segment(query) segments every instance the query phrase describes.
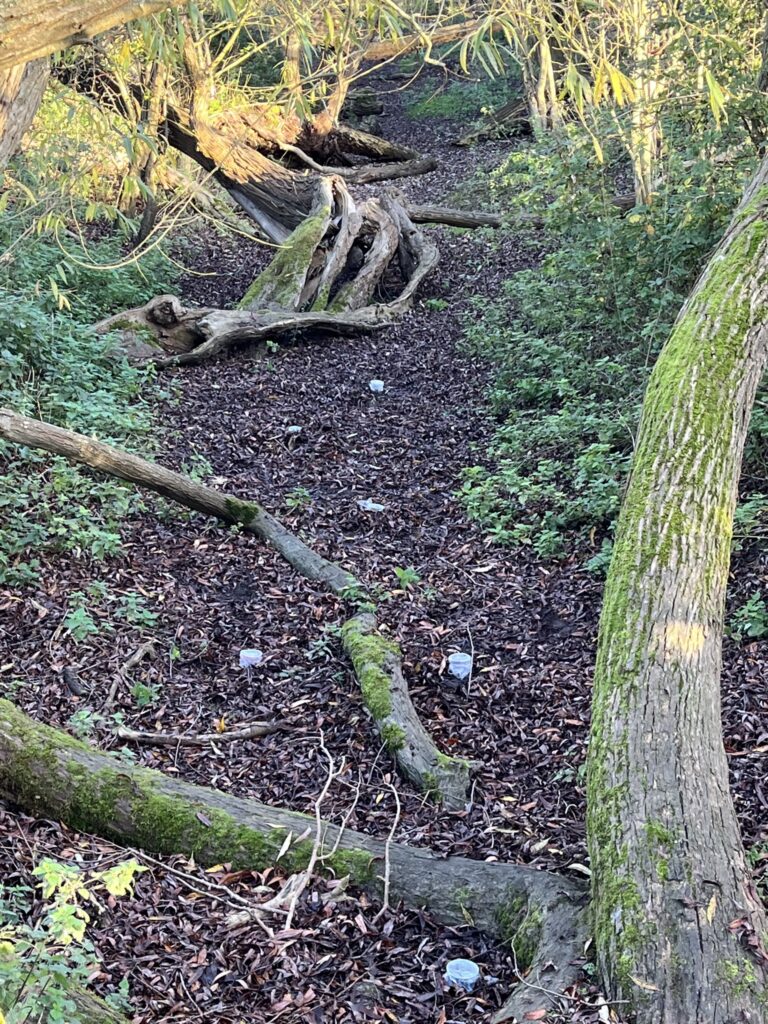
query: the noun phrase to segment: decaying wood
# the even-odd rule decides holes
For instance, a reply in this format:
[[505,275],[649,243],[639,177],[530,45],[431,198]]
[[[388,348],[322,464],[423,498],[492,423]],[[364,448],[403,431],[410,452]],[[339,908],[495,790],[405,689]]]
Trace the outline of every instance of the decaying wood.
[[337,212],[339,226],[326,254],[321,273],[315,275],[309,279],[299,299],[299,308],[311,308],[317,304],[317,308],[323,308],[327,305],[333,286],[341,276],[347,264],[351,251],[357,240],[363,225],[363,217],[349,191],[345,189],[340,191],[337,197]]
[[[43,449],[153,491],[190,508],[231,523],[237,523],[275,548],[302,576],[321,583],[343,598],[367,599],[364,589],[354,576],[316,553],[255,502],[245,501],[199,483],[186,476],[77,433],[0,408],[0,437],[17,443]],[[463,809],[469,783],[470,763],[441,754],[421,724],[412,704],[403,674],[399,648],[376,636],[376,620],[372,615],[354,616],[342,628],[345,648],[348,652],[366,702],[385,746],[390,750],[402,774],[451,809]]]
[[[95,325],[100,332],[120,332],[119,350],[134,364],[152,364],[159,368],[198,364],[234,346],[311,331],[332,334],[368,333],[385,327],[409,308],[421,283],[438,265],[438,248],[421,233],[399,201],[389,196],[369,200],[359,210],[342,181],[324,178],[310,216],[289,237],[268,268],[257,277],[238,310],[188,309],[172,296],[158,296],[143,307],[119,313]],[[396,253],[403,281],[399,294],[387,301],[370,303]],[[349,256],[356,245],[366,252],[358,269],[349,277]]]
[[333,301],[332,309],[349,310],[354,311],[364,308],[371,300],[379,283],[396,252],[400,241],[399,236],[398,224],[382,207],[381,203],[375,199],[369,199],[361,209],[362,219],[376,226],[375,235],[362,264],[354,279],[340,289]]
[[215,743],[226,743],[261,737],[272,734],[284,728],[280,723],[261,721],[244,726],[213,733],[189,734],[154,731],[136,731],[123,726],[118,727],[115,734],[118,739],[147,745],[168,746],[204,746]]
[[94,439],[44,422],[21,416],[9,409],[0,409],[0,436],[16,443],[46,450],[138,486],[147,488],[187,507],[230,523],[238,523],[247,531],[254,533],[280,553],[290,565],[307,578],[322,583],[338,595],[356,582],[350,574],[317,554],[256,503],[228,496],[188,477]]
[[[354,313],[334,314],[322,312],[290,312],[284,313],[265,311],[255,312],[219,310],[206,312],[194,323],[198,333],[198,343],[191,350],[174,355],[160,356],[148,349],[137,362],[145,365],[150,363],[159,369],[200,364],[220,353],[236,346],[248,343],[252,344],[309,331],[327,336],[366,333],[378,330],[390,323],[392,318],[385,306],[360,310]],[[198,314],[199,310],[185,310],[182,325]]]
[[[302,871],[307,866],[315,844],[315,818],[201,787],[141,766],[124,763],[46,725],[35,722],[4,699],[0,702],[0,796],[39,817],[49,817],[128,846],[137,846],[159,854],[183,853],[201,864],[230,863],[234,869],[264,870],[282,853],[280,864],[288,872]],[[521,956],[545,937],[549,959],[567,964],[582,953],[585,924],[585,888],[578,882],[523,866],[433,856],[428,850],[391,843],[388,848],[391,900],[428,908],[442,921],[456,926],[469,922],[502,941],[516,942]],[[321,821],[318,866],[324,873],[346,876],[378,897],[383,895],[385,842]],[[538,1005],[545,1008],[557,997],[542,991]]]
[[517,97],[510,100],[497,109],[482,117],[479,123],[456,140],[455,144],[459,146],[470,146],[486,138],[497,136],[501,133],[506,134],[529,132],[531,128],[530,111],[527,103],[524,99]]
[[443,224],[451,226],[466,228],[489,227],[497,228],[501,226],[502,220],[500,215],[482,211],[466,211],[453,208],[420,204],[416,205],[407,203],[405,207],[407,214],[414,223],[422,223]]
[[375,615],[361,612],[342,626],[343,644],[362,686],[364,696],[383,740],[397,762],[399,773],[422,789],[431,785],[448,810],[463,810],[466,804],[471,764],[464,759],[442,755],[425,729],[412,702],[403,673],[401,656],[398,646],[379,635]]
[[198,325],[210,310],[203,309],[187,310],[177,297],[172,295],[158,295],[143,306],[122,311],[95,324],[94,329],[101,334],[120,331],[121,335],[120,353],[133,363],[140,364],[152,361],[167,353],[186,353],[202,343],[202,335]]
[[[193,45],[188,45],[184,52],[191,102],[169,92],[164,118],[156,130],[166,144],[192,159],[221,185],[243,212],[255,222],[268,241],[281,245],[308,216],[317,199],[318,175],[335,176],[358,184],[426,173],[436,167],[435,160],[408,147],[343,124],[327,123],[320,116],[304,123],[292,113],[286,113],[275,127],[273,106],[218,112],[209,111],[209,90],[205,88],[206,72]],[[140,110],[147,100],[138,82],[123,88],[102,58],[89,56],[88,60],[55,64],[54,73],[60,81],[123,116],[133,116],[132,104]],[[287,154],[295,156],[298,169],[277,158]],[[368,162],[352,167],[351,157],[361,157]],[[307,166],[317,173],[308,175]]]

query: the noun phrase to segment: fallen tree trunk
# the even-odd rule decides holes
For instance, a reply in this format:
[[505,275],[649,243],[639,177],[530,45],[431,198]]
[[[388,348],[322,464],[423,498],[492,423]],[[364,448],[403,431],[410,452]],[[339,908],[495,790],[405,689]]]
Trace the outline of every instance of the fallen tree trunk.
[[[310,580],[320,582],[339,597],[367,601],[364,589],[352,575],[313,551],[256,503],[223,494],[180,474],[74,432],[19,415],[10,410],[0,409],[0,437],[16,443],[43,449],[153,491],[190,508],[243,527],[275,548],[293,568]],[[471,765],[467,761],[441,754],[417,718],[402,671],[400,650],[377,633],[376,619],[370,614],[351,618],[343,627],[344,645],[350,658],[365,701],[385,747],[393,756],[401,774],[453,811],[465,807]]]
[[[169,92],[165,116],[156,128],[157,137],[198,164],[226,190],[234,202],[253,220],[269,241],[281,245],[310,214],[324,185],[321,177],[335,177],[359,184],[423,174],[438,166],[435,160],[408,147],[321,117],[303,122],[294,113],[285,113],[276,126],[273,105],[212,114],[207,106],[210,92],[207,73],[193,44],[184,47],[184,58],[191,100],[187,103]],[[130,120],[148,101],[139,83],[124,89],[103,60],[90,59],[54,65],[54,74],[63,83]],[[274,158],[288,154],[295,158],[298,168]],[[364,158],[368,163],[351,166],[351,156]]]
[[[304,870],[312,857],[316,824],[314,817],[269,806],[199,786],[115,759],[47,726],[33,721],[5,700],[0,700],[0,795],[37,816],[52,818],[119,843],[162,854],[183,853],[201,864],[226,863],[237,869],[264,870],[281,854],[280,867],[289,872]],[[445,923],[463,926],[468,922],[514,946],[521,974],[539,957],[536,986],[519,986],[520,1009],[528,1005],[533,991],[537,1007],[550,1006],[564,980],[574,975],[573,963],[582,956],[586,932],[584,909],[585,892],[581,885],[555,875],[520,866],[433,856],[429,851],[385,842],[322,822],[322,847],[317,863],[322,872],[351,876],[355,883],[380,897],[387,873],[390,897],[416,907],[426,907]]]
[[186,476],[96,440],[44,422],[21,416],[8,409],[0,409],[0,437],[19,444],[43,449],[135,485],[149,489],[194,510],[233,524],[238,524],[259,537],[280,553],[291,566],[308,579],[321,583],[337,594],[358,583],[353,576],[317,554],[256,503],[228,496],[215,489],[199,483]]
[[379,634],[374,614],[361,613],[348,620],[342,628],[342,643],[359,679],[364,700],[373,717],[386,748],[396,759],[400,773],[422,789],[432,790],[435,797],[451,809],[462,809],[466,803],[470,764],[466,760],[443,755],[437,748],[422,724],[413,705],[402,670],[401,652],[397,645]]
[[405,208],[411,220],[415,223],[422,223],[443,224],[451,226],[466,228],[489,227],[497,228],[501,226],[502,220],[500,215],[481,211],[466,211],[453,208],[420,204],[416,205],[408,203]]

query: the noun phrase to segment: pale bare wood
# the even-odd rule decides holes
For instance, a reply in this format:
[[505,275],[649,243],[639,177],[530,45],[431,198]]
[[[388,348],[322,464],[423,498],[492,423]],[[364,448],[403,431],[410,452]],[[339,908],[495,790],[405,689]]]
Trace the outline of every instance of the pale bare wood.
[[149,745],[166,746],[204,746],[214,743],[225,743],[263,737],[272,734],[284,728],[281,723],[275,722],[259,721],[245,726],[212,733],[190,734],[155,731],[141,731],[119,726],[115,734],[118,739]]

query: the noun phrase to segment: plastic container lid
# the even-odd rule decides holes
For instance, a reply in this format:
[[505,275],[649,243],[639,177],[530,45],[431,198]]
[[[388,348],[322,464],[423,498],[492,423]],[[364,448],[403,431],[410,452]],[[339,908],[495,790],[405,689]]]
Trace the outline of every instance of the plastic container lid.
[[467,992],[471,992],[481,977],[480,969],[476,963],[467,959],[454,959],[447,963],[444,977],[447,983],[462,988]]
[[471,655],[466,653],[455,653],[450,655],[448,659],[449,669],[452,675],[458,679],[463,680],[469,677],[472,670],[473,660]]

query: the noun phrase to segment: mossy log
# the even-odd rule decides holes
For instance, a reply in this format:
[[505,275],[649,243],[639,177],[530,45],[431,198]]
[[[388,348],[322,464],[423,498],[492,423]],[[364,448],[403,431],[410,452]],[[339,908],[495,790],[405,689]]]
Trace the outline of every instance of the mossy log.
[[[10,410],[0,409],[0,437],[17,443],[47,450],[125,481],[152,490],[191,509],[243,527],[271,545],[304,577],[320,583],[341,597],[365,598],[364,589],[353,575],[313,551],[258,504],[221,493],[186,476],[74,432],[19,415]],[[343,628],[344,645],[380,735],[404,776],[452,810],[465,806],[470,767],[468,762],[441,754],[418,719],[403,675],[399,649],[376,634],[376,620],[371,614],[353,617]]]
[[446,756],[440,752],[425,729],[412,702],[402,669],[401,653],[398,644],[380,635],[374,614],[362,613],[347,621],[342,628],[343,646],[353,665],[364,699],[385,745],[396,761],[400,774],[411,781],[424,791],[431,792],[447,809],[462,810],[466,804],[470,778],[470,763],[464,759]]
[[[228,863],[235,869],[261,870],[275,863],[289,837],[296,837],[280,858],[281,869],[290,872],[305,869],[312,855],[316,824],[314,816],[280,809],[173,778],[98,751],[64,733],[30,719],[7,700],[0,700],[0,796],[37,816],[65,821],[69,826],[159,854],[183,853],[201,864]],[[448,925],[465,925],[468,921],[502,941],[515,942],[521,974],[542,950],[548,961],[540,983],[553,989],[583,951],[585,889],[577,882],[522,866],[433,856],[428,850],[388,843],[322,822],[319,870],[341,877],[348,874],[355,883],[380,897],[388,871],[390,898],[413,907],[426,907]],[[520,1006],[529,1005],[530,986],[520,985]],[[536,1006],[548,1006],[552,997],[536,991]]]
[[330,181],[324,179],[312,212],[294,231],[265,270],[256,277],[239,304],[241,310],[260,310],[272,308],[283,310],[298,310],[314,254],[322,242],[327,230],[333,207],[333,190]]
[[605,591],[595,676],[588,764],[588,831],[592,870],[596,949],[611,996],[621,999],[638,1024],[724,1024],[737,1020],[762,1021],[768,1011],[768,920],[747,865],[731,794],[722,736],[720,703],[721,647],[733,521],[743,449],[755,394],[768,358],[768,160],[752,182],[723,239],[682,310],[652,373],[644,402],[641,426]]

